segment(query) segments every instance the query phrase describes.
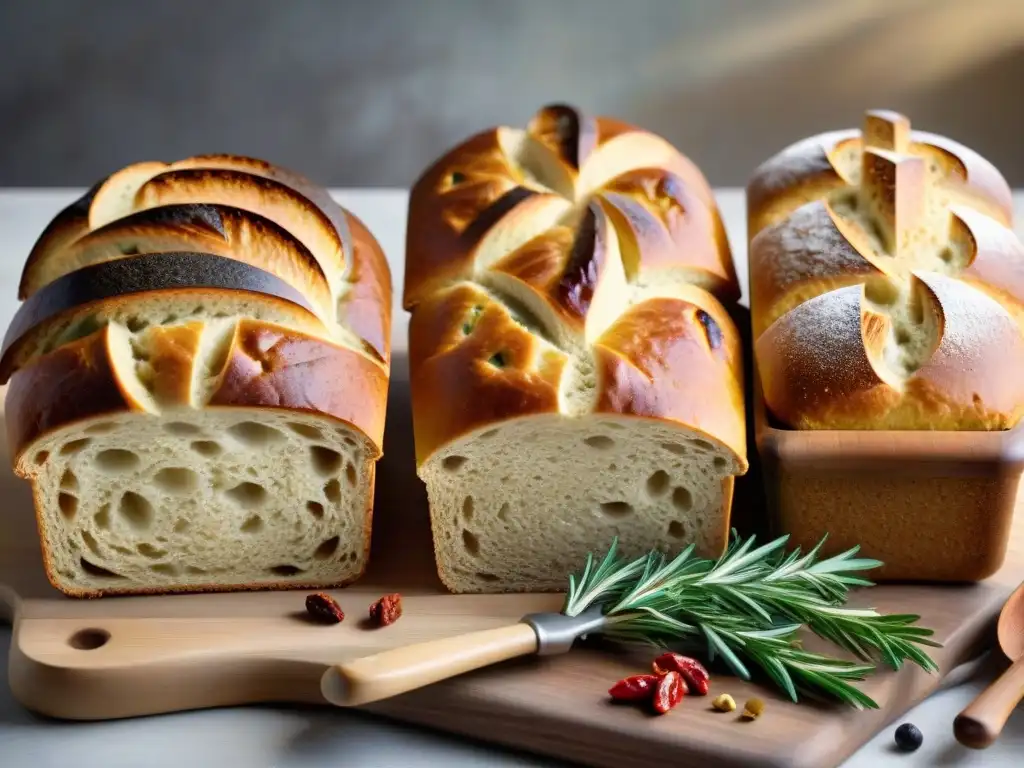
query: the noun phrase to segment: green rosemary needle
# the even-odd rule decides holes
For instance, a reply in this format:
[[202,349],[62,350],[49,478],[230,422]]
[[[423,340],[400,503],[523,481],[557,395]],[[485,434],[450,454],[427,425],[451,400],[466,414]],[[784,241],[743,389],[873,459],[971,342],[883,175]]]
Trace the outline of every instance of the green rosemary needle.
[[[589,554],[582,573],[570,576],[563,612],[572,617],[598,605],[606,618],[601,634],[622,641],[703,650],[711,661],[720,657],[738,677],[751,678],[750,665],[756,666],[796,702],[799,695],[831,697],[858,708],[877,708],[877,703],[853,684],[873,672],[877,660],[897,669],[907,660],[932,673],[938,668],[921,646],[940,647],[931,637],[932,630],[917,626],[918,615],[884,615],[870,609],[845,608],[851,587],[872,587],[873,583],[853,573],[879,567],[880,561],[856,557],[857,547],[824,560],[817,559],[824,540],[804,555],[797,549],[785,554],[786,536],[755,548],[755,537],[742,540],[735,532],[726,552],[716,560],[695,557],[693,544],[671,560],[656,551],[632,560],[618,556],[616,539],[599,563]],[[799,632],[803,627],[858,657],[859,663],[807,651],[800,647]]]

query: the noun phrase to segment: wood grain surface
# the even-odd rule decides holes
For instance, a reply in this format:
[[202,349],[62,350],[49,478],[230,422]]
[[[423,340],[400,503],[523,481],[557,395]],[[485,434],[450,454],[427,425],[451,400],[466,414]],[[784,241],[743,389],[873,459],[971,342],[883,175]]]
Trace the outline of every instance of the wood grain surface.
[[[560,595],[453,596],[444,592],[434,572],[424,491],[414,472],[405,357],[396,357],[385,452],[378,476],[373,548],[369,573],[359,584],[334,592],[349,618],[339,626],[314,625],[304,619],[302,592],[111,598],[89,601],[66,599],[45,582],[28,487],[9,472],[7,456],[0,457],[0,606],[14,622],[9,675],[14,695],[28,708],[59,718],[104,719],[259,702],[322,704],[319,681],[327,665],[405,644],[505,625],[529,612],[559,608]],[[839,764],[874,733],[937,688],[941,679],[914,668],[874,676],[864,687],[883,706],[880,711],[860,713],[837,707],[787,703],[768,688],[716,675],[714,691],[731,693],[741,705],[752,694],[767,700],[767,714],[751,724],[711,710],[709,698],[690,697],[665,717],[608,704],[606,689],[621,676],[645,670],[651,657],[609,648],[579,648],[564,656],[516,660],[365,707],[386,716],[596,766],[775,766],[825,768]],[[990,581],[972,586],[883,586],[856,597],[886,611],[919,612],[946,646],[935,654],[943,675],[990,644],[998,608],[1024,574],[1024,535],[1017,524],[1006,567]],[[368,605],[385,590],[405,594],[405,615],[391,627],[371,630],[361,621]],[[737,521],[757,517],[756,471],[737,492]]]

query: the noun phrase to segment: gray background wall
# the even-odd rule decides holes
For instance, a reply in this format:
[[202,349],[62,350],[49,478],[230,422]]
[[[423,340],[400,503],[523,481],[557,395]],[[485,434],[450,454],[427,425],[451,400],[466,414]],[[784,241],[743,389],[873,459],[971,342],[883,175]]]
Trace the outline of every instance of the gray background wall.
[[666,136],[697,161],[715,185],[741,184],[760,159],[809,132],[856,123],[864,107],[881,106],[905,110],[917,125],[967,141],[999,164],[1015,184],[1024,185],[1021,99],[1024,94],[1024,0],[337,0],[173,0],[0,0],[0,185],[83,185],[127,162],[222,150],[263,156],[338,186],[407,186],[434,156],[466,135],[490,124],[523,122],[546,100],[569,100],[584,108],[642,124]]

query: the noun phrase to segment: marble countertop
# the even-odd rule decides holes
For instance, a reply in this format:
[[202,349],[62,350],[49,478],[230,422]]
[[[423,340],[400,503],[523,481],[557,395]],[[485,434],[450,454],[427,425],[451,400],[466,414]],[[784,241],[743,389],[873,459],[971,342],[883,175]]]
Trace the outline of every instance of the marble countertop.
[[[263,707],[241,707],[101,723],[65,723],[39,718],[20,707],[11,696],[7,682],[6,660],[10,643],[10,628],[0,628],[0,653],[5,661],[0,669],[0,766],[46,768],[73,764],[78,768],[158,768],[184,766],[303,768],[341,766],[418,768],[422,766],[469,767],[556,766],[560,763],[379,719],[348,710]],[[952,735],[952,719],[1006,664],[994,657],[976,666],[962,681],[930,697],[901,720],[918,724],[925,736],[924,747],[911,755],[896,753],[892,746],[892,727],[880,733],[847,761],[843,768],[870,768],[931,766],[1005,768],[1019,765],[1024,749],[1024,707],[1015,712],[998,744],[983,752],[973,752],[958,745]],[[0,327],[6,327],[16,308],[15,289],[26,252],[52,215],[78,195],[78,190],[0,190],[0,238],[4,253],[0,261]],[[360,217],[380,241],[391,263],[395,282],[395,336],[405,336],[407,323],[399,304],[407,193],[397,190],[333,190],[334,197]],[[744,212],[740,190],[720,190],[718,196],[745,291],[746,254],[742,235]],[[1024,195],[1017,195],[1018,206],[1024,205]]]

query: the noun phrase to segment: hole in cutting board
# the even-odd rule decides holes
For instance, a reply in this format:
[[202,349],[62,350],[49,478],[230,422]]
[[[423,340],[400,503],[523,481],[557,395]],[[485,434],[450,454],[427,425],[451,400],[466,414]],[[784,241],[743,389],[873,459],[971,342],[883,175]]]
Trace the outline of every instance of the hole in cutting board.
[[78,631],[71,635],[68,640],[69,645],[78,650],[95,650],[105,645],[110,639],[110,633],[104,629],[96,628],[86,628]]

